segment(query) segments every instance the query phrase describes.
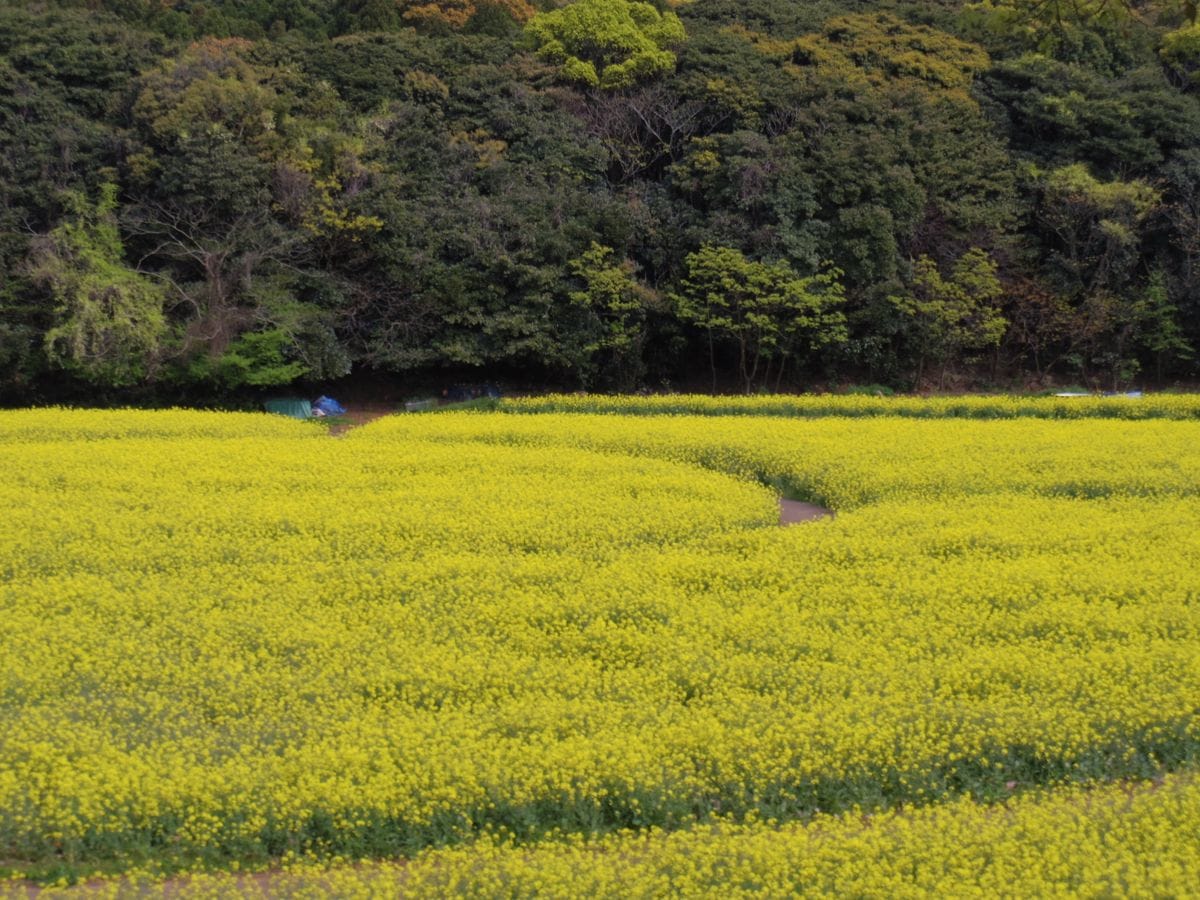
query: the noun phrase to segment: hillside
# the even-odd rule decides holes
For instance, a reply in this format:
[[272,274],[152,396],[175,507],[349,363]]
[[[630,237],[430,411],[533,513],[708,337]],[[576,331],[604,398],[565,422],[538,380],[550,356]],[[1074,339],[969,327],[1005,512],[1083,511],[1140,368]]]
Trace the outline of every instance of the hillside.
[[688,382],[750,392],[858,379],[899,387],[1077,382],[1103,387],[1196,378],[1200,319],[1200,31],[1193,3],[988,0],[961,2],[518,0],[104,0],[100,2],[6,3],[0,11],[0,401],[25,402],[81,392],[110,397],[211,396],[363,373],[512,372],[570,389],[625,390]]

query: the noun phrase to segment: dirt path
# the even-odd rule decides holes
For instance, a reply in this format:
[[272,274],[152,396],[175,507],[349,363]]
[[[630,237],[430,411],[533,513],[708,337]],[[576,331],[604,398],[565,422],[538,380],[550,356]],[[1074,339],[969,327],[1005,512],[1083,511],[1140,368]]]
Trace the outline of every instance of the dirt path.
[[337,417],[337,422],[330,426],[330,435],[339,436],[354,428],[362,426],[385,416],[390,415],[399,411],[395,405],[385,404],[358,404],[348,407],[345,415]]
[[780,526],[788,526],[812,521],[827,517],[833,517],[833,511],[810,503],[780,498]]

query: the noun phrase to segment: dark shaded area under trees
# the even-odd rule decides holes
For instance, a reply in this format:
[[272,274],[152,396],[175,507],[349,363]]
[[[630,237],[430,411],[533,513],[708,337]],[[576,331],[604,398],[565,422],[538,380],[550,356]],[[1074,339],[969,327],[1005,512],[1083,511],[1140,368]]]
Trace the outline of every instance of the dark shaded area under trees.
[[860,380],[900,387],[1030,385],[1068,379],[1106,387],[1196,379],[1200,328],[1200,26],[1188,1],[990,0],[981,3],[758,0],[351,0],[61,0],[0,7],[0,400],[14,404],[66,397],[211,399],[341,378],[502,372],[565,389],[627,390],[668,385],[752,391]]

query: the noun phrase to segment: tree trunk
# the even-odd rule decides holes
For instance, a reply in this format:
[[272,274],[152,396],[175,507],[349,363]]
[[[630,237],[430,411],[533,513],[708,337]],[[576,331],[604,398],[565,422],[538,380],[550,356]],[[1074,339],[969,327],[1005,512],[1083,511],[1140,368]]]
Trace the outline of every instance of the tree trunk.
[[753,364],[749,369],[747,380],[747,392],[748,396],[753,390],[753,386],[756,380],[761,358],[760,353],[756,352],[752,356],[753,360]]
[[713,337],[711,327],[708,331],[708,340],[710,363],[712,382],[712,390],[714,394],[717,392],[717,379],[715,359],[715,353]]
[[746,358],[746,340],[744,335],[739,335],[739,371],[745,385],[744,393],[750,395],[750,379],[748,372]]

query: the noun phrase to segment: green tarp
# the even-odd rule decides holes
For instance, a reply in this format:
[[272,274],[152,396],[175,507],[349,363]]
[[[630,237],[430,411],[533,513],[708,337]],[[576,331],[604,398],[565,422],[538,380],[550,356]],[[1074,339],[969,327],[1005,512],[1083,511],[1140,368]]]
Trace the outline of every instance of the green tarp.
[[264,406],[267,411],[300,419],[309,419],[313,417],[312,407],[309,400],[296,398],[280,398],[265,401]]

